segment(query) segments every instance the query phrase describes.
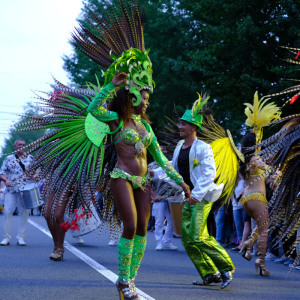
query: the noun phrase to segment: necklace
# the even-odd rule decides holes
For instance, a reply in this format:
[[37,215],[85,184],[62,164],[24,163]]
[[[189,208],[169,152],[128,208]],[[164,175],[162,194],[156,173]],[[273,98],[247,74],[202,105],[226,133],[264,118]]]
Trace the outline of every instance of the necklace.
[[145,147],[144,143],[143,142],[143,136],[141,134],[142,131],[145,131],[145,128],[141,121],[141,116],[139,115],[132,114],[132,119],[137,129],[137,131],[136,131],[140,137],[139,141],[135,144],[136,153],[135,156],[136,156],[140,155]]
[[140,132],[143,131],[144,131],[145,128],[144,127],[141,121],[141,116],[139,115],[132,114],[132,119],[134,123],[137,128],[137,132],[138,132],[140,136]]

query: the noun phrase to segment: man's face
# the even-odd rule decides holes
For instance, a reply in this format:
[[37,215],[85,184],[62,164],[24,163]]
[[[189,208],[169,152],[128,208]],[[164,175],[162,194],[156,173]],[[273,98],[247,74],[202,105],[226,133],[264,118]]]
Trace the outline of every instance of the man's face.
[[22,156],[24,154],[26,143],[25,145],[25,141],[19,140],[13,145],[15,146],[13,146],[19,156]]
[[181,138],[185,139],[193,135],[196,130],[196,126],[195,125],[183,120],[180,120],[178,127],[179,129],[179,133]]

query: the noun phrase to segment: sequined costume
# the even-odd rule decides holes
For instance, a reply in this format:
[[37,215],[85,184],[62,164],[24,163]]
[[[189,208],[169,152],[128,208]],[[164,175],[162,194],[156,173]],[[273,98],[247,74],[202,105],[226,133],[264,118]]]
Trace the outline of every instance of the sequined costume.
[[149,185],[149,184],[151,180],[150,174],[148,172],[144,177],[132,175],[129,174],[123,170],[118,168],[114,168],[110,175],[111,175],[111,178],[122,178],[131,182],[132,182],[132,186],[134,190],[135,189],[139,188],[144,189],[144,185]]
[[[54,92],[46,93],[47,97],[39,97],[43,105],[40,109],[42,113],[36,117],[29,116],[31,121],[19,125],[22,130],[50,129],[45,136],[29,145],[29,153],[38,152],[32,169],[42,168],[40,176],[45,179],[45,187],[43,193],[46,199],[46,219],[53,238],[56,252],[59,244],[59,256],[62,260],[64,234],[62,227],[65,209],[70,209],[71,215],[79,202],[89,216],[89,200],[94,202],[96,190],[101,190],[103,206],[99,207],[102,224],[108,223],[113,232],[123,220],[123,233],[118,245],[119,269],[119,277],[116,283],[121,299],[139,299],[133,284],[146,247],[146,226],[150,204],[150,190],[147,186],[147,172],[146,149],[173,180],[180,185],[183,181],[181,177],[162,153],[150,124],[138,115],[132,115],[129,121],[136,129],[128,128],[123,124],[129,122],[115,112],[107,110],[107,103],[116,100],[116,106],[120,107],[117,100],[124,98],[124,111],[139,113],[138,105],[144,105],[145,95],[153,92],[154,86],[152,64],[144,44],[143,14],[135,0],[119,0],[118,4],[101,6],[98,11],[99,15],[92,12],[85,17],[90,26],[80,25],[72,34],[72,43],[76,48],[95,62],[104,70],[104,81],[100,84],[97,78],[97,85],[86,83],[87,88],[69,88],[56,81]],[[115,168],[120,160],[119,149],[130,152],[133,147],[132,155],[124,158],[123,164],[128,166],[138,161],[140,165],[136,167],[141,173],[132,174],[126,169]],[[130,205],[118,206],[125,198],[123,190],[109,187],[117,182],[121,182],[130,196]],[[124,73],[126,77],[116,83],[115,78]],[[59,242],[55,240],[58,230],[60,234]],[[137,222],[130,226],[135,216]],[[54,227],[50,229],[51,223],[55,223]],[[111,82],[118,84],[117,89]],[[139,205],[135,205],[135,200],[139,201]],[[119,90],[124,97],[118,95]],[[113,122],[112,131],[109,127]]]
[[255,200],[263,202],[267,204],[268,203],[265,195],[261,193],[252,193],[245,195],[245,194],[242,196],[240,200],[242,205],[244,206],[248,201],[252,201]]
[[253,258],[251,253],[254,242],[257,240],[258,249],[257,258],[255,261],[256,270],[260,269],[260,275],[265,276],[270,276],[270,271],[266,269],[265,258],[267,250],[268,230],[268,225],[269,221],[268,214],[268,204],[266,200],[265,193],[266,193],[265,184],[266,179],[270,174],[272,170],[259,156],[253,153],[249,152],[249,148],[254,146],[261,141],[263,134],[262,126],[267,124],[272,120],[280,119],[281,111],[274,103],[267,103],[268,99],[263,98],[259,99],[257,91],[254,95],[253,104],[245,103],[246,106],[245,113],[247,117],[245,124],[252,128],[252,132],[246,134],[242,141],[241,150],[245,157],[245,162],[240,165],[240,171],[245,181],[246,185],[241,201],[244,209],[249,216],[254,219],[257,224],[257,226],[252,232],[250,236],[243,244],[240,252],[245,259],[250,260]]
[[[138,115],[132,115],[131,118],[137,130],[130,128],[126,128],[123,121],[116,112],[109,111],[106,107],[106,102],[110,101],[114,94],[115,86],[110,82],[99,92],[90,104],[88,110],[99,122],[108,122],[117,120],[120,123],[115,131],[109,134],[115,134],[113,139],[115,144],[122,142],[128,145],[134,145],[135,151],[132,158],[138,157],[142,154],[144,149],[148,149],[155,160],[167,174],[172,179],[178,184],[182,183],[183,179],[175,170],[172,165],[163,154],[151,127],[149,123],[143,119]],[[119,275],[116,286],[132,284],[134,280],[144,254],[146,246],[146,236],[141,236],[134,233],[134,239],[129,239],[122,236],[119,241],[118,248],[119,270]],[[142,191],[146,189],[145,185],[149,182],[149,178],[147,174],[141,176],[134,174],[130,174],[124,170],[120,169],[119,167],[115,167],[110,174],[111,178],[115,179],[122,178],[132,183],[132,189],[142,188]],[[123,220],[124,228],[126,222]],[[129,292],[124,290],[123,294]],[[133,293],[132,297],[135,297],[135,293]],[[144,135],[139,134],[143,131]]]
[[[120,133],[122,139],[125,143],[130,145],[134,144],[137,152],[139,154],[143,148],[147,147],[147,148],[154,159],[162,168],[170,178],[174,180],[178,184],[183,182],[182,176],[179,175],[174,169],[172,165],[164,155],[161,150],[153,131],[149,123],[136,114],[132,116],[134,122],[139,122],[143,124],[148,133],[144,137],[140,137],[138,133],[134,129],[130,128],[124,128],[124,123],[120,120],[120,132],[116,134],[116,137]],[[102,122],[106,122],[119,119],[118,113],[107,110],[103,104],[111,98],[115,89],[114,85],[110,83],[99,92],[93,100],[89,106],[88,111],[97,119]],[[118,172],[116,170],[114,173],[114,178],[116,178]],[[119,171],[119,177],[123,178],[124,174],[121,177],[121,173]],[[115,143],[120,141],[119,138]],[[136,176],[131,174],[128,176]]]
[[[153,93],[152,66],[144,41],[143,29],[144,15],[135,0],[119,0],[117,5],[108,5],[99,7],[97,14],[93,12],[85,17],[90,26],[80,25],[72,34],[71,43],[80,51],[100,66],[104,72],[104,81],[100,84],[85,83],[87,88],[70,88],[56,81],[54,91],[42,97],[38,95],[42,105],[38,116],[29,116],[30,121],[19,125],[20,130],[50,129],[45,136],[28,146],[28,154],[37,151],[32,170],[41,167],[40,177],[45,179],[43,195],[46,199],[46,211],[48,227],[55,222],[55,228],[51,230],[56,250],[58,243],[62,259],[64,234],[61,225],[65,209],[70,209],[70,214],[80,204],[88,217],[89,201],[95,201],[94,196],[97,190],[101,190],[103,206],[98,207],[103,224],[108,223],[113,232],[120,223],[120,213],[116,208],[109,182],[125,178],[130,180],[135,188],[147,188],[147,170],[142,174],[128,174],[127,170],[114,169],[119,158],[116,149],[122,148],[122,143],[133,145],[135,150],[132,158],[137,160],[141,158],[147,160],[143,156],[147,148],[155,160],[156,160],[176,183],[181,183],[182,179],[161,151],[150,124],[136,115],[132,115],[130,121],[138,130],[127,128],[116,112],[107,110],[107,103],[115,97],[116,87],[111,83],[116,74],[126,74],[126,78],[118,88],[129,100],[126,105],[136,111],[136,107],[141,104],[143,93]],[[132,241],[121,236],[118,247],[119,263],[119,281],[128,284],[126,288],[117,285],[120,295],[125,299],[137,299],[138,296],[132,283],[129,290],[128,282],[133,282],[146,246],[146,236],[134,234]],[[112,132],[107,123],[112,121],[120,125]],[[54,241],[58,231],[62,233],[59,241]],[[146,135],[140,135],[142,131],[147,131]],[[144,195],[135,190],[135,194]],[[145,206],[151,202],[144,201]],[[111,179],[111,175],[119,179]],[[56,213],[59,209],[59,219]]]

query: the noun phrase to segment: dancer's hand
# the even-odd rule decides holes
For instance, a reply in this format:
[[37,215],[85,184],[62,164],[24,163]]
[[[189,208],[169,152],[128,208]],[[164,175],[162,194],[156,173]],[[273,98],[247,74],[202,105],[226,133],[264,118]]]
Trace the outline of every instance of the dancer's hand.
[[184,192],[186,197],[189,199],[191,198],[190,191],[190,187],[184,182],[180,183],[179,186],[181,186]]
[[271,189],[274,190],[277,188],[280,183],[282,175],[282,172],[280,170],[276,170],[272,176],[271,176],[267,182],[268,182]]
[[115,75],[112,80],[112,82],[116,87],[120,86],[125,83],[129,75],[123,72],[121,73],[120,74],[118,70],[117,71]]

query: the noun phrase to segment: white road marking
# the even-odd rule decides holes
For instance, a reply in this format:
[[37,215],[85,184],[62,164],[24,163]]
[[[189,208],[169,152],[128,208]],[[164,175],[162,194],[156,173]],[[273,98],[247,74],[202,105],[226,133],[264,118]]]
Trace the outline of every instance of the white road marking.
[[[118,277],[117,275],[100,264],[67,242],[65,241],[64,243],[66,248],[76,256],[82,260],[102,275],[112,282],[115,283]],[[28,222],[35,227],[51,238],[53,238],[52,237],[51,233],[47,229],[35,222],[28,218]],[[147,300],[155,300],[154,298],[137,288],[136,290],[140,297],[140,299]]]

